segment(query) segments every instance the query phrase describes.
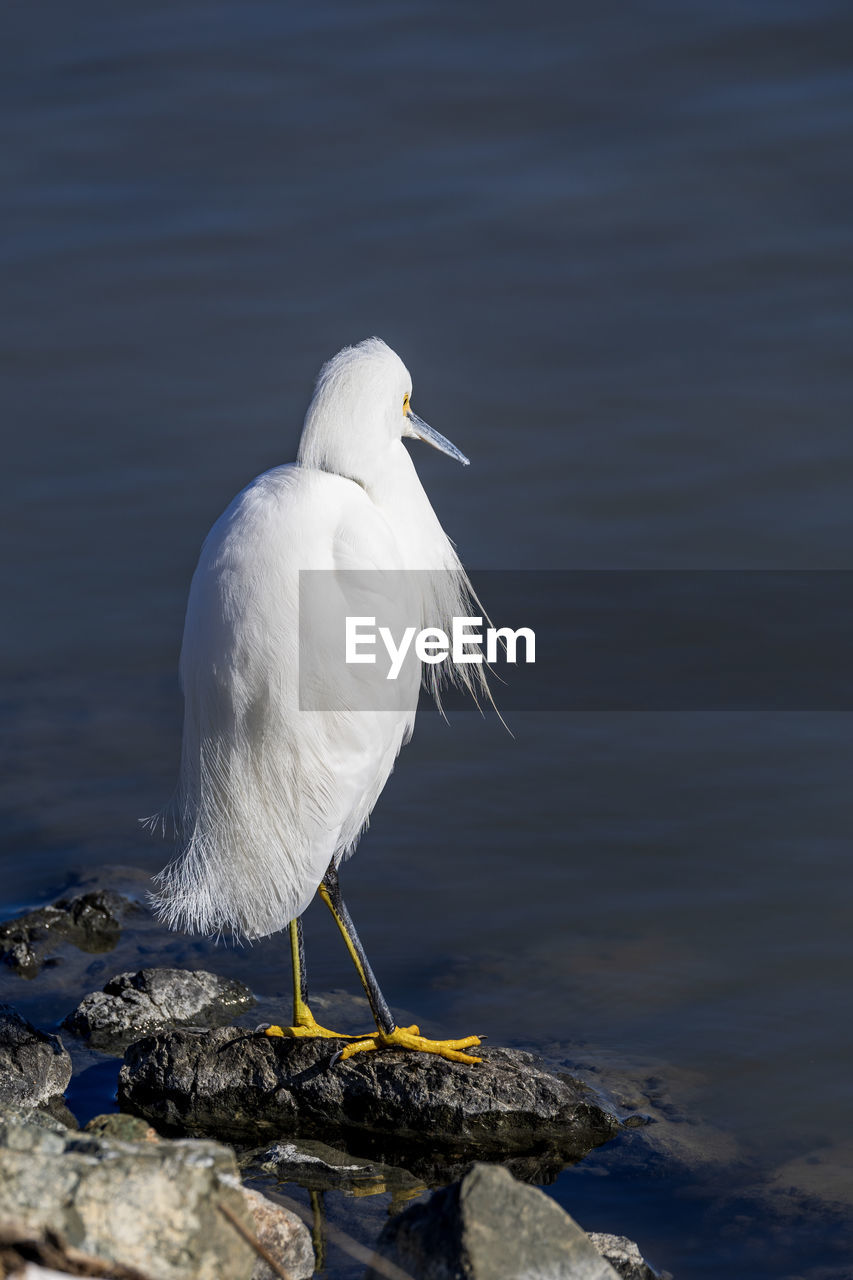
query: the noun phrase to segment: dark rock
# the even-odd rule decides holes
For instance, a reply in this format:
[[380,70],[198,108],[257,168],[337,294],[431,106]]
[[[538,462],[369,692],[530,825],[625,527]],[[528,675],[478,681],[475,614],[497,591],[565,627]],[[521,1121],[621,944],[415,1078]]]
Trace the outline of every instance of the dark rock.
[[357,1190],[361,1195],[422,1189],[421,1184],[407,1170],[354,1156],[312,1138],[278,1141],[262,1151],[248,1154],[241,1159],[242,1168],[274,1175],[280,1183],[295,1182],[310,1190],[319,1191],[334,1189]]
[[382,1050],[330,1065],[340,1041],[272,1038],[232,1027],[200,1033],[180,1031],[145,1038],[128,1048],[119,1081],[119,1106],[149,1120],[160,1132],[211,1135],[256,1147],[259,1138],[301,1136],[335,1140],[357,1154],[372,1156],[423,1174],[449,1160],[527,1156],[567,1164],[613,1136],[619,1124],[579,1080],[547,1074],[528,1053],[497,1048],[482,1049],[483,1063],[474,1066],[443,1060],[431,1055]]
[[100,992],[87,995],[74,1012],[64,1020],[64,1025],[77,1035],[87,1038],[92,1046],[102,1051],[120,1053],[132,1042],[151,1032],[181,1025],[219,1026],[231,1021],[236,1015],[256,1003],[249,989],[237,981],[225,979],[209,972],[161,968],[153,968],[114,976]]
[[590,1232],[588,1238],[596,1249],[610,1264],[621,1280],[671,1280],[668,1274],[655,1272],[641,1255],[638,1245],[626,1237],[603,1233]]
[[133,905],[130,900],[113,890],[93,890],[63,898],[51,904],[34,910],[12,920],[0,923],[0,957],[23,977],[34,977],[62,943],[69,943],[88,954],[111,951],[119,940],[123,918]]
[[10,1005],[0,1004],[0,1106],[10,1103],[33,1107],[47,1105],[63,1094],[71,1077],[72,1067],[71,1059],[57,1036],[39,1031],[23,1018]]
[[[418,1280],[538,1280],[616,1280],[616,1273],[589,1241],[589,1237],[560,1206],[542,1191],[517,1182],[504,1168],[478,1163],[461,1181],[434,1193],[427,1202],[417,1203],[389,1221],[381,1233],[377,1246],[378,1255]],[[365,1280],[380,1280],[381,1272],[369,1266]]]
[[53,1234],[81,1253],[164,1280],[217,1280],[221,1277],[250,1280],[256,1255],[220,1209],[221,1204],[250,1232],[254,1221],[239,1179],[233,1151],[213,1142],[126,1142],[102,1139],[90,1133],[64,1134],[17,1116],[5,1119],[0,1150],[0,1219],[35,1237]]

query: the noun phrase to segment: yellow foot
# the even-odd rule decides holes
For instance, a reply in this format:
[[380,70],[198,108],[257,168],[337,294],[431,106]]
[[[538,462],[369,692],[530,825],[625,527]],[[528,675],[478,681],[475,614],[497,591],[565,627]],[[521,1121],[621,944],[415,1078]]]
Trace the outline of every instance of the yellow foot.
[[328,1029],[318,1024],[310,1010],[304,1006],[298,1011],[296,1024],[288,1027],[273,1025],[263,1028],[263,1033],[269,1037],[296,1038],[326,1038],[352,1040],[360,1039],[360,1037],[336,1032]]
[[263,1034],[272,1038],[278,1037],[285,1038],[312,1038],[355,1039],[356,1037],[336,1032],[315,1024],[284,1027],[273,1025],[263,1028]]
[[358,1053],[385,1048],[396,1048],[433,1054],[446,1059],[471,1064],[481,1063],[479,1058],[460,1051],[480,1045],[481,1039],[477,1036],[470,1036],[462,1039],[437,1041],[420,1036],[418,1026],[407,1028],[396,1027],[390,1034],[379,1031],[367,1037],[356,1039],[344,1048],[338,1056],[336,1060],[345,1060]]

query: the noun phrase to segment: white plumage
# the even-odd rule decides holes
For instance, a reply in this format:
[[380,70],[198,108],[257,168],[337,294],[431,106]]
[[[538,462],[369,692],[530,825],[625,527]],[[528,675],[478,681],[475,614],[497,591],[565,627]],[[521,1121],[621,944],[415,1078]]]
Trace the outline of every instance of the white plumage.
[[[467,461],[410,410],[411,378],[399,357],[375,337],[341,352],[323,367],[305,421],[296,463],[267,471],[240,493],[208,533],[190,588],[180,665],[185,711],[180,781],[173,812],[181,852],[158,878],[157,910],[171,927],[257,938],[280,930],[305,911],[326,871],[352,852],[414,723],[421,664],[410,666],[393,688],[377,680],[377,668],[344,665],[320,616],[303,617],[300,646],[300,570],[325,570],[336,598],[328,603],[335,618],[354,607],[371,607],[371,612],[449,628],[451,616],[471,614],[472,597],[465,573],[424,492],[402,437],[419,437]],[[484,687],[480,666],[463,666],[446,673],[475,692]],[[307,689],[321,710],[301,709]],[[360,584],[351,571],[385,571],[388,575],[370,573]],[[424,668],[436,692],[438,668]],[[353,604],[363,590],[370,598],[367,606]]]

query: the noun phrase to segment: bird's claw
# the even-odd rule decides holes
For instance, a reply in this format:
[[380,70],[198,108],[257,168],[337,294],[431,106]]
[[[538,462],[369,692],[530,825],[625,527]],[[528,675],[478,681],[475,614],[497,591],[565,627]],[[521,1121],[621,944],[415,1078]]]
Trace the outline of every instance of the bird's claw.
[[256,1030],[271,1038],[324,1038],[344,1040],[356,1040],[360,1037],[333,1031],[323,1027],[315,1022],[285,1027],[275,1025],[261,1025]]
[[432,1040],[421,1036],[417,1025],[406,1028],[397,1027],[390,1033],[378,1031],[368,1036],[355,1039],[334,1055],[332,1062],[344,1061],[359,1053],[386,1048],[393,1048],[428,1053],[450,1060],[470,1064],[479,1064],[482,1059],[461,1051],[479,1045],[481,1041],[479,1036],[471,1036],[454,1040]]

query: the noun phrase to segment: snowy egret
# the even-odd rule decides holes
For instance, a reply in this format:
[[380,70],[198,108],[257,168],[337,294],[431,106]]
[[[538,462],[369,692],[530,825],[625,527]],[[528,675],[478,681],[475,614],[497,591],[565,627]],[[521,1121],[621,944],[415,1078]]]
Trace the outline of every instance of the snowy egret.
[[[422,439],[467,466],[465,455],[411,410],[412,380],[401,359],[377,337],[341,351],[322,368],[305,420],[296,462],[260,475],[237,496],[208,534],[190,588],[180,663],[185,712],[180,777],[173,813],[181,851],[160,875],[154,900],[159,916],[173,928],[259,938],[288,927],[293,969],[293,1025],[265,1028],[268,1036],[338,1036],[317,1023],[309,1007],[300,915],[318,892],[337,923],[369,1000],[377,1031],[349,1040],[339,1058],[380,1047],[409,1048],[468,1063],[480,1060],[463,1051],[480,1043],[478,1036],[436,1042],[420,1036],[418,1027],[396,1027],[341,895],[337,869],[351,853],[412,729],[421,675],[433,686],[441,675],[419,662],[393,703],[358,703],[365,668],[323,662],[325,629],[317,625],[307,639],[300,632],[300,571],[389,571],[405,583],[403,608],[426,623],[450,629],[452,617],[470,615],[474,598],[467,577],[425,494],[402,438]],[[313,660],[324,700],[321,708],[305,710],[300,701],[299,665]],[[446,674],[471,692],[487,691],[481,667],[467,664]]]

